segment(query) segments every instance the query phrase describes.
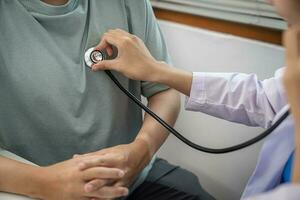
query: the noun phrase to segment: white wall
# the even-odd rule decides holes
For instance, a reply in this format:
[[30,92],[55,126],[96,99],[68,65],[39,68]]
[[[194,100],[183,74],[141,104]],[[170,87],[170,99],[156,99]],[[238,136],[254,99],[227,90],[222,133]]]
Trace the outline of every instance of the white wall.
[[[165,36],[173,62],[175,66],[190,71],[219,72],[234,72],[257,73],[261,79],[271,77],[276,69],[283,66],[284,60],[284,54],[283,49],[277,46],[223,34],[198,29],[163,21],[159,21]],[[236,200],[240,198],[243,189],[251,173],[254,169],[259,151],[261,147],[261,143],[238,152],[222,155],[214,155],[198,152],[186,146],[175,138],[171,136],[162,148],[160,152],[160,156],[166,158],[173,163],[178,164],[196,173],[199,177],[200,181],[205,188],[219,200]],[[227,122],[199,113],[186,112],[182,110],[176,128],[186,136],[200,144],[210,147],[222,148],[239,143],[255,136],[262,130],[258,128],[251,128]]]

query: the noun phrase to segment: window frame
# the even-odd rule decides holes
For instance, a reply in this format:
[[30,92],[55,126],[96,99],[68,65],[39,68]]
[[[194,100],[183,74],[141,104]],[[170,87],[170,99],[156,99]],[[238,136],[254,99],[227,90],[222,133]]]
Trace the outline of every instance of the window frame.
[[[266,28],[276,29],[281,31],[286,29],[287,25],[282,18],[278,16],[273,8],[265,3],[263,2],[266,0],[256,0],[249,3],[237,0],[230,0],[226,3],[227,7],[224,6],[224,9],[220,9],[222,4],[213,3],[205,3],[205,1],[197,3],[193,0],[151,0],[151,3],[154,8],[168,10],[183,13],[204,17],[210,18],[237,23],[246,24],[254,26],[258,26]],[[235,3],[239,4],[235,7],[230,9],[229,5]],[[250,4],[248,5],[243,7],[242,4]],[[216,2],[223,0],[214,0]],[[257,3],[257,10],[255,7]]]
[[185,13],[176,11],[172,11],[167,9],[155,8],[154,6],[154,12],[156,16],[159,20],[164,20],[196,27],[209,30],[237,36],[259,41],[277,45],[282,45],[282,36],[283,30],[274,29],[246,24],[239,23],[216,19]]

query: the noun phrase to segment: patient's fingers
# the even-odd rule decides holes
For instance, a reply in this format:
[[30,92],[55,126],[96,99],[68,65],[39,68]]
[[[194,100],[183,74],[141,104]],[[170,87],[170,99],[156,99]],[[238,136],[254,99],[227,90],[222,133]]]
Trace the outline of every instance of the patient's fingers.
[[95,179],[91,181],[86,184],[85,183],[84,190],[84,191],[88,193],[92,192],[96,190],[98,190],[104,186],[107,185],[108,181],[109,180],[99,179]]
[[85,184],[84,189],[84,191],[88,193],[93,192],[100,189],[105,186],[117,186],[122,187],[125,185],[115,185],[115,180],[99,179],[95,179],[93,180],[92,180]]
[[112,200],[114,199],[108,198],[91,198],[88,200]]
[[100,166],[107,167],[114,167],[122,165],[126,160],[126,158],[124,155],[118,154],[110,153],[100,156],[92,156],[91,159],[85,159],[80,162],[79,167],[80,170],[84,170],[88,168]]
[[129,191],[127,188],[123,187],[118,187],[114,186],[110,187],[104,186],[106,187],[103,187],[99,190],[89,193],[89,195],[100,198],[116,198],[126,196],[128,195]]
[[85,169],[87,170],[83,171],[83,175],[82,177],[85,181],[89,181],[95,179],[119,179],[123,177],[125,173],[122,170],[114,168],[100,167],[92,167],[94,168]]

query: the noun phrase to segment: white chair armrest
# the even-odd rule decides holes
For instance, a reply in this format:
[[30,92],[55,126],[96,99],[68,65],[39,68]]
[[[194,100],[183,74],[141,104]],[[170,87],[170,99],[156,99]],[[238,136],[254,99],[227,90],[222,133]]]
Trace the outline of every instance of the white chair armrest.
[[[36,165],[35,164],[24,159],[14,154],[4,150],[0,148],[0,156],[6,157],[21,162],[32,165]],[[26,197],[18,195],[6,193],[0,192],[0,200],[33,200],[33,199]]]

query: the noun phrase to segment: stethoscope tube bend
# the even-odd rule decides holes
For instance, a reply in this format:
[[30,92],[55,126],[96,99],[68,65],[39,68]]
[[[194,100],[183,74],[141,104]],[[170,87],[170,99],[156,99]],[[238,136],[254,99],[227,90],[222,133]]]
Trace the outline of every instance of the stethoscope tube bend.
[[[262,140],[272,133],[285,119],[289,116],[290,112],[289,110],[284,113],[272,126],[254,138],[237,145],[232,146],[218,149],[205,147],[200,145],[196,144],[185,137],[181,134],[175,129],[162,119],[159,116],[146,106],[137,98],[130,92],[123,87],[122,85],[112,73],[112,72],[108,70],[104,72],[108,75],[108,76],[120,90],[138,106],[142,109],[176,137],[184,143],[192,148],[206,153],[217,154],[223,154],[232,152],[240,150],[248,147]],[[86,52],[85,57],[86,64],[91,67],[93,63],[99,62],[107,58],[106,53],[91,48]]]

